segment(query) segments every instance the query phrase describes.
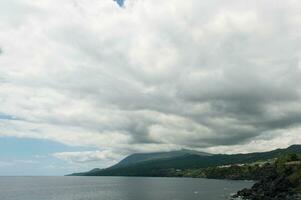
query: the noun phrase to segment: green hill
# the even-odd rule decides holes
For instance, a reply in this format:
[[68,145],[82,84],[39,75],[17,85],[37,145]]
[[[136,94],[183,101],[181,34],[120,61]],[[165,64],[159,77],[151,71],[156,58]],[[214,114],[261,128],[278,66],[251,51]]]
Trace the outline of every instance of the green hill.
[[195,151],[183,149],[183,150],[167,152],[146,153],[141,153],[133,154],[120,161],[120,162],[112,167],[112,168],[116,168],[128,166],[147,161],[158,160],[165,159],[169,159],[178,158],[183,156],[192,155],[204,156],[208,156],[213,155],[208,153]]
[[301,145],[293,145],[286,149],[278,149],[273,151],[256,153],[227,155],[225,154],[207,154],[207,153],[185,150],[169,152],[154,153],[142,154],[134,154],[127,157],[123,160],[117,164],[111,167],[104,169],[95,169],[91,171],[82,173],[72,174],[70,175],[77,176],[169,176],[170,169],[182,170],[191,169],[196,169],[226,165],[246,163],[251,163],[276,158],[289,153],[301,153]]

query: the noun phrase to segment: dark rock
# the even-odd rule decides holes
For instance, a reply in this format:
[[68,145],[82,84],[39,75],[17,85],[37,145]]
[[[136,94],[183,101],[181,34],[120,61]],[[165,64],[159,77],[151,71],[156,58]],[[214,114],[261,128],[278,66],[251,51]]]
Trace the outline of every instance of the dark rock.
[[240,191],[235,195],[232,197],[241,197],[242,199],[251,200],[299,200],[301,196],[296,196],[293,191],[293,186],[288,179],[284,176],[272,176],[267,178],[266,178],[254,184],[254,186],[250,189],[244,189]]

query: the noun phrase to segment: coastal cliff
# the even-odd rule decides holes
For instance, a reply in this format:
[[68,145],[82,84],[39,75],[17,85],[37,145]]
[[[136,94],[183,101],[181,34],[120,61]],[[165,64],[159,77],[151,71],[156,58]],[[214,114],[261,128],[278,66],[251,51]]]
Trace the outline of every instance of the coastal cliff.
[[251,189],[244,189],[240,191],[235,195],[234,194],[234,199],[255,200],[301,200],[301,157],[296,154],[290,154],[283,157],[277,159],[275,163],[269,167],[269,173],[267,176],[263,177],[256,183],[254,185]]

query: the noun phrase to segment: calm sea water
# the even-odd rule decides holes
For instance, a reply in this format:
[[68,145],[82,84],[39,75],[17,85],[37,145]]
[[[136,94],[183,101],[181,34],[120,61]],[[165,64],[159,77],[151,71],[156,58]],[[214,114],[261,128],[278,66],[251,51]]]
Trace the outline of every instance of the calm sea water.
[[202,179],[178,178],[142,178],[120,177],[0,177],[0,200],[223,200],[228,199],[229,195],[243,188],[252,186],[253,182],[239,181],[212,180]]

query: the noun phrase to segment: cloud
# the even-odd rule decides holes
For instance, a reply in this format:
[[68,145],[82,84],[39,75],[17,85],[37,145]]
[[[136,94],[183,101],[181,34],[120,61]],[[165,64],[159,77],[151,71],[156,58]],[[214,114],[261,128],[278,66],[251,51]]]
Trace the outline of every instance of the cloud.
[[99,163],[100,166],[106,167],[116,163],[122,158],[122,155],[106,150],[102,151],[95,151],[75,152],[64,152],[54,153],[53,156],[57,158],[68,162],[74,164],[80,164],[95,163]]
[[75,152],[55,154],[58,158],[75,162],[88,162],[94,160],[115,160],[118,156],[110,157],[108,152],[115,152],[120,155],[136,152],[155,151],[186,148],[235,151],[236,147],[243,151],[251,151],[262,150],[258,144],[251,148],[255,141],[262,141],[262,137],[266,137],[273,142],[273,147],[282,147],[299,141],[284,141],[283,138],[296,136],[301,124],[301,103],[300,99],[301,83],[301,54],[300,3],[292,0],[280,3],[269,1],[255,1],[244,3],[233,1],[222,2],[193,0],[189,1],[175,0],[163,2],[158,0],[126,1],[125,9],[121,9],[112,1],[98,1],[68,0],[58,3],[51,1],[14,0],[1,2],[0,15],[5,15],[5,20],[1,20],[0,46],[3,51],[0,57],[0,137],[24,137],[53,140],[67,145],[95,147],[100,148],[100,152]]
[[34,165],[39,164],[39,161],[33,160],[11,160],[9,161],[0,161],[0,168],[14,167],[20,165]]
[[40,161],[32,160],[14,160],[13,162],[16,164],[38,164],[39,162]]
[[0,168],[12,166],[14,164],[12,162],[2,161],[0,161]]
[[298,128],[293,128],[285,129],[285,131],[280,129],[281,130],[270,132],[266,132],[255,138],[249,143],[247,144],[241,144],[229,146],[225,146],[211,147],[207,149],[209,152],[220,153],[238,153],[259,152],[273,150],[278,147],[281,148],[286,147],[292,144],[300,144],[301,142],[301,137],[299,133],[300,133],[301,128],[300,127]]

